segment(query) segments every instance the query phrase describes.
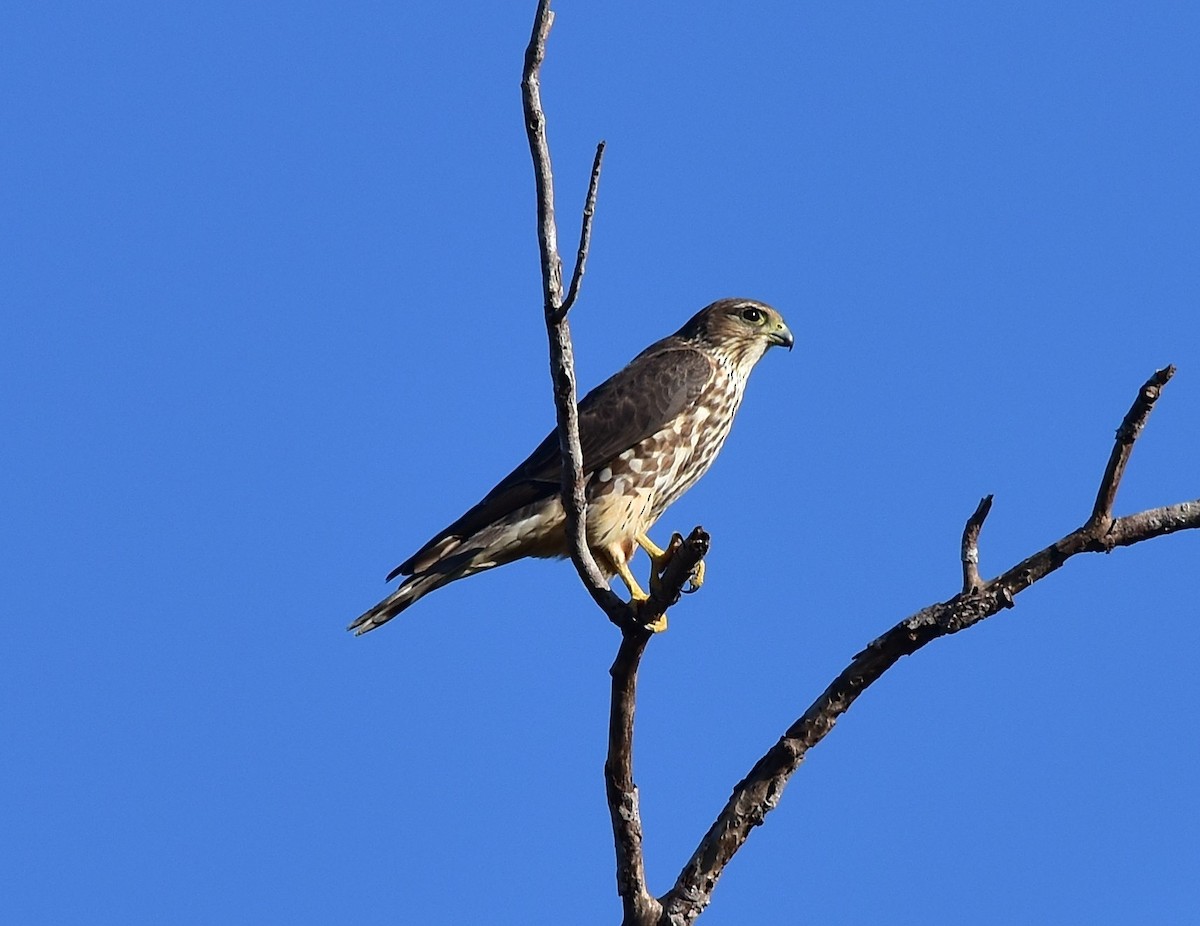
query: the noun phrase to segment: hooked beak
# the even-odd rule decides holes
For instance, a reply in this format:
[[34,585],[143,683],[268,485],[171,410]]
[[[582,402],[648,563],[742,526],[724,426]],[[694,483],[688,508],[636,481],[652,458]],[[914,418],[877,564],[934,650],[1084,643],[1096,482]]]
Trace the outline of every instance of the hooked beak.
[[794,344],[794,337],[788,326],[781,321],[774,332],[769,335],[768,339],[772,345],[786,346],[790,352]]

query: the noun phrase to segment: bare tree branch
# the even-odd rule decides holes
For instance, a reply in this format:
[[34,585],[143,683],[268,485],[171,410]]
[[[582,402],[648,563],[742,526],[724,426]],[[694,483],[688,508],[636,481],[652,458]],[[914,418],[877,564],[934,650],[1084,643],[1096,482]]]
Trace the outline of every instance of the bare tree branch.
[[[551,372],[563,468],[562,502],[566,518],[566,531],[572,560],[582,581],[597,604],[618,627],[632,622],[631,609],[612,592],[586,544],[586,500],[582,453],[580,445],[573,352],[562,284],[562,263],[558,252],[554,207],[553,179],[545,119],[540,96],[540,69],[553,19],[549,0],[540,0],[525,57],[522,91],[526,130],[533,162],[537,199],[538,231],[543,281],[544,313],[548,334]],[[579,257],[572,286],[572,301],[577,293],[585,263],[603,146],[597,151],[582,232]]]
[[643,837],[638,790],[634,782],[632,767],[633,735],[638,665],[652,632],[637,626],[624,629],[617,656],[610,670],[612,681],[608,749],[604,770],[607,796],[615,843],[618,894],[623,899],[625,924],[656,923],[661,915],[661,905],[647,890],[642,843]]
[[560,314],[565,316],[573,306],[577,298],[585,270],[587,256],[590,245],[591,232],[602,162],[605,149],[605,141],[600,141],[597,146],[584,209],[575,267],[569,289],[560,310]]
[[1111,527],[1099,543],[1099,549],[1107,553],[1119,546],[1129,546],[1145,540],[1183,530],[1196,528],[1200,519],[1200,499],[1149,510],[1115,519]]
[[649,600],[642,603],[638,611],[638,620],[641,625],[651,625],[682,597],[684,586],[689,584],[697,568],[709,551],[711,540],[710,535],[701,527],[697,526],[686,539],[675,533],[665,551],[667,555],[666,564],[659,573],[651,576],[651,591]]
[[993,496],[989,494],[981,500],[976,510],[966,523],[963,534],[961,546],[961,556],[963,571],[963,593],[968,594],[982,586],[978,566],[979,562],[978,541],[983,524],[992,506]]
[[1163,388],[1175,374],[1175,366],[1169,365],[1154,374],[1142,387],[1137,397],[1116,433],[1116,441],[1100,485],[1092,515],[1092,522],[1110,522],[1117,492],[1135,442],[1145,425],[1149,415]]
[[807,751],[823,739],[859,695],[902,657],[911,654],[936,639],[965,629],[1013,605],[1016,594],[1062,566],[1070,557],[1083,552],[1105,552],[1180,530],[1200,528],[1200,499],[1113,519],[1110,512],[1131,450],[1173,368],[1169,367],[1156,373],[1141,390],[1117,434],[1116,445],[1103,478],[1095,509],[1086,524],[988,582],[980,583],[976,564],[978,535],[990,505],[990,496],[983,500],[967,524],[963,540],[964,592],[947,601],[934,604],[905,619],[867,646],[736,785],[729,800],[684,867],[672,889],[660,899],[664,909],[660,923],[680,926],[692,923],[708,904],[713,890],[727,863],[744,843],[750,833],[778,803],[786,783],[804,759]]
[[652,633],[645,628],[675,603],[709,546],[709,536],[698,527],[686,541],[675,539],[670,549],[672,554],[661,574],[653,579],[650,599],[635,608],[612,593],[586,543],[586,486],[580,442],[572,345],[567,316],[578,295],[587,259],[604,146],[602,141],[596,151],[584,211],[576,263],[568,293],[564,297],[554,212],[553,181],[545,119],[540,97],[540,70],[553,17],[548,0],[540,0],[525,60],[522,84],[525,121],[535,175],[544,303],[560,446],[563,460],[562,495],[569,549],[580,578],[598,605],[622,632],[622,643],[612,669],[613,689],[608,756],[605,773],[617,861],[618,887],[628,923],[654,922],[662,908],[646,889],[638,793],[632,777],[632,738],[638,662]]
[[678,600],[698,564],[708,552],[711,537],[698,526],[687,539],[674,535],[667,551],[670,557],[661,574],[653,577],[651,598],[640,607],[636,624],[622,628],[622,642],[610,671],[612,686],[607,756],[605,766],[606,792],[612,823],[617,864],[618,892],[624,902],[625,922],[628,926],[657,923],[662,913],[661,904],[649,892],[646,885],[642,845],[643,837],[638,790],[633,777],[633,738],[638,666],[652,633],[646,628]]

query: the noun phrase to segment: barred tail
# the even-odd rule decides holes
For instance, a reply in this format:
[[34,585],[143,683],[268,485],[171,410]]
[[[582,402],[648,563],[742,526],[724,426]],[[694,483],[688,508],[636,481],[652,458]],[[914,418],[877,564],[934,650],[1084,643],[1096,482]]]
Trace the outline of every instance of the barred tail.
[[399,614],[426,594],[459,577],[458,575],[436,572],[409,577],[403,584],[387,597],[361,615],[348,625],[347,629],[354,632],[356,636],[366,633],[380,626]]

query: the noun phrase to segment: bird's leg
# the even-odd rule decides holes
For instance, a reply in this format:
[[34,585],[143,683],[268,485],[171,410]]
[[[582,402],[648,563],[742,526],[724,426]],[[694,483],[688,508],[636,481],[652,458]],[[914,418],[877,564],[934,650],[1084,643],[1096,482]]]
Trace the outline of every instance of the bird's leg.
[[646,552],[650,559],[655,573],[660,573],[669,559],[667,551],[660,548],[644,532],[638,534],[635,539],[638,545]]
[[630,591],[631,601],[639,603],[651,597],[640,587],[625,561],[618,557],[612,557],[614,567],[618,575]]
[[635,538],[636,542],[647,554],[651,561],[650,580],[650,587],[653,592],[659,592],[662,573],[674,552],[675,534],[672,538],[672,544],[666,551],[658,547],[648,536],[645,532],[637,533]]
[[[629,590],[631,598],[631,605],[636,608],[650,597],[639,585],[629,568],[627,563],[622,557],[614,556],[612,560],[617,573]],[[667,630],[667,619],[665,614],[645,626],[647,630],[657,633]],[[652,580],[656,578],[652,573]]]

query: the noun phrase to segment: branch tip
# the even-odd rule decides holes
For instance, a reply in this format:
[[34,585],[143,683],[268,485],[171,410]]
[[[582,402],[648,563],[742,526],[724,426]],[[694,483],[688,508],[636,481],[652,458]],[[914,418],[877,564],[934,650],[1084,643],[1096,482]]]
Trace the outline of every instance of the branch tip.
[[1111,523],[1116,496],[1135,442],[1144,428],[1148,418],[1164,387],[1175,374],[1175,365],[1169,365],[1157,371],[1145,382],[1116,432],[1115,443],[1099,487],[1091,516],[1087,524],[1093,528],[1105,527]]
[[590,246],[592,224],[594,216],[602,162],[606,143],[602,140],[598,144],[594,158],[582,217],[580,237],[572,279],[566,296],[556,314],[556,322],[566,316],[575,303],[578,295],[585,269]]
[[990,494],[981,499],[976,509],[966,522],[961,541],[961,558],[963,573],[963,594],[970,594],[979,590],[982,584],[978,567],[979,562],[978,541],[983,525],[990,511],[994,496]]
[[685,538],[675,532],[666,550],[666,565],[658,572],[651,572],[651,596],[638,608],[638,621],[640,625],[651,623],[660,617],[681,598],[711,546],[711,536],[699,525]]

